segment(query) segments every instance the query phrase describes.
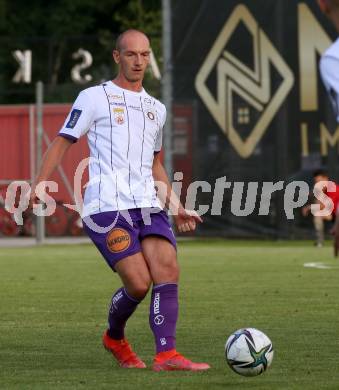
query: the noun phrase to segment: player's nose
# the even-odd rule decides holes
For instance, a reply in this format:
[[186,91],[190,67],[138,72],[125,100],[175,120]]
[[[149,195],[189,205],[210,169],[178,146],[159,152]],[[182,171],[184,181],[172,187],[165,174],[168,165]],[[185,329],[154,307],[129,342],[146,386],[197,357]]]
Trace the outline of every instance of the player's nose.
[[137,54],[135,58],[135,65],[141,65],[142,63],[142,58],[141,54]]

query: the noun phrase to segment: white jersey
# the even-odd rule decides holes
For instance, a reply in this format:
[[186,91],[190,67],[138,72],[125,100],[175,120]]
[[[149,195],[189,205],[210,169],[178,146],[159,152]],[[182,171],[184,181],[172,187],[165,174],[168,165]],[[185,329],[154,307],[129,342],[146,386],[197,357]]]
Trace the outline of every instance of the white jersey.
[[320,65],[320,69],[322,77],[325,87],[329,94],[332,104],[334,108],[337,121],[339,124],[339,37],[324,53],[321,58]]
[[162,130],[166,117],[166,109],[164,105],[144,91],[135,92],[118,87],[111,80],[100,85],[83,90],[77,98],[59,134],[74,141],[86,133],[90,152],[89,175],[89,182],[86,188],[82,213],[82,217],[102,212],[148,207],[160,207],[160,203],[157,198],[152,173],[154,153],[161,151],[162,137]]

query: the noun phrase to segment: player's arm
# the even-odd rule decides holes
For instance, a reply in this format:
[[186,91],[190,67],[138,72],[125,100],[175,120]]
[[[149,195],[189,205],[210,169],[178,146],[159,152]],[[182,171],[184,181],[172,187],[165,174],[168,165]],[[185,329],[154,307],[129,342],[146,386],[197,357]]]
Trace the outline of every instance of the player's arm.
[[88,131],[92,124],[94,119],[94,104],[93,100],[88,92],[84,89],[78,96],[73,105],[71,110],[59,132],[59,134],[50,146],[45,154],[37,176],[35,182],[32,187],[30,199],[30,205],[36,202],[38,197],[35,190],[38,183],[48,180],[51,175],[58,165],[61,163],[64,156],[69,147]]
[[330,98],[336,117],[338,124],[339,122],[339,74],[338,70],[339,64],[339,59],[335,57],[329,56],[323,56],[320,62],[321,75],[326,88]]
[[35,192],[35,189],[38,183],[48,180],[54,171],[61,162],[66,152],[73,143],[73,141],[61,136],[57,136],[44,154],[43,159],[36,178],[32,186],[31,194],[30,199],[31,204],[36,202],[38,197]]
[[196,222],[202,222],[201,217],[194,211],[190,210],[186,210],[181,203],[179,199],[175,193],[172,189],[166,172],[161,162],[160,157],[160,153],[155,153],[153,163],[152,172],[156,185],[158,181],[158,197],[162,204],[166,207],[171,211],[179,232],[185,232],[194,231],[196,227]]

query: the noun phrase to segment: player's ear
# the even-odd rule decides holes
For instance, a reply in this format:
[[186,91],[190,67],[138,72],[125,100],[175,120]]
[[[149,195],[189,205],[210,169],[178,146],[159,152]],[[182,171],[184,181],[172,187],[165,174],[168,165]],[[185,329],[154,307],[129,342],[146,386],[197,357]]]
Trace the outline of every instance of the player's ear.
[[120,62],[120,52],[118,50],[114,49],[112,55],[113,53],[113,58],[116,63],[119,64]]

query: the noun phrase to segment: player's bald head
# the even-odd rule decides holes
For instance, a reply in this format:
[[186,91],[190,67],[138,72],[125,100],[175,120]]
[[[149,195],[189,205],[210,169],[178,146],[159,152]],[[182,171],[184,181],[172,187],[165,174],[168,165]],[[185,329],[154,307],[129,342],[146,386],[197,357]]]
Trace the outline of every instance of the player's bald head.
[[146,35],[146,34],[139,30],[133,29],[129,29],[120,34],[116,40],[115,50],[120,51],[124,49],[129,46],[130,43],[136,40],[144,41],[145,44],[150,45],[150,43],[149,39]]

